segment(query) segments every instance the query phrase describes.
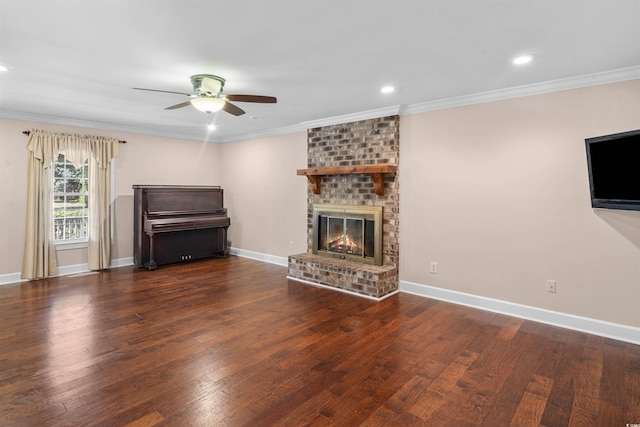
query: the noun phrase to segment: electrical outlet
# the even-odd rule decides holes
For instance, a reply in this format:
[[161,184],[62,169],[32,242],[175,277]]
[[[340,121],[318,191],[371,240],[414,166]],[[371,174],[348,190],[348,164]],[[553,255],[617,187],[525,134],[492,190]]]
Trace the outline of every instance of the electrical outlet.
[[289,243],[289,249],[293,249],[294,247],[294,243],[295,242],[291,241]]
[[554,280],[547,280],[546,290],[550,293],[556,293],[556,281]]
[[438,263],[432,261],[430,264],[430,273],[435,274],[439,273],[438,272]]

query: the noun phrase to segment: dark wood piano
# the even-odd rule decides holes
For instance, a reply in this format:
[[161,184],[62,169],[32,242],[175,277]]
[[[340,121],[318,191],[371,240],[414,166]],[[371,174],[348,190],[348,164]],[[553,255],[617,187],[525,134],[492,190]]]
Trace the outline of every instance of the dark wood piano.
[[227,230],[231,222],[223,205],[223,189],[218,186],[182,186],[134,185],[134,261],[136,265],[153,270],[161,265],[227,255]]

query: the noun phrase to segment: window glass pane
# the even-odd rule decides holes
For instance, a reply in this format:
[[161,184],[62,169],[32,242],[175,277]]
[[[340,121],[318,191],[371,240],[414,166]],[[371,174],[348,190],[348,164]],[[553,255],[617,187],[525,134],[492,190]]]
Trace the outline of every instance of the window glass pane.
[[54,182],[54,190],[53,188],[54,193],[59,193],[64,192],[65,188],[65,181],[62,179],[55,179]]
[[75,177],[76,173],[76,170],[72,163],[65,163],[65,166],[64,177],[68,178]]
[[54,165],[54,194],[53,198],[54,208],[53,215],[55,240],[60,241],[72,239],[86,239],[88,226],[88,167],[86,163],[81,167],[77,168],[66,160],[61,153]]

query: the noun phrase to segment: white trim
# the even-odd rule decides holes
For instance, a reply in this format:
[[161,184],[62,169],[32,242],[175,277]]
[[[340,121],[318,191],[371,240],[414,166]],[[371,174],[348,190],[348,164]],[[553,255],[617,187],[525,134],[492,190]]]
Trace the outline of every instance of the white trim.
[[521,97],[555,92],[623,81],[636,79],[640,78],[640,66],[627,68],[557,80],[479,93],[410,105],[403,107],[401,111],[401,115],[444,109]]
[[71,275],[88,272],[90,271],[87,262],[83,264],[78,264],[74,265],[62,266],[58,268],[58,273],[55,277]]
[[406,293],[453,303],[534,321],[560,327],[640,345],[640,328],[588,318],[500,300],[430,286],[406,281],[400,281],[400,291]]
[[22,279],[21,277],[21,273],[19,271],[18,273],[14,273],[4,274],[0,275],[0,285],[4,285],[9,284],[26,282],[30,280],[26,279]]
[[230,247],[229,250],[229,254],[265,262],[275,264],[280,266],[287,267],[288,265],[288,258],[261,253],[247,250]]
[[626,68],[526,85],[492,91],[483,92],[422,103],[400,106],[395,106],[338,116],[302,122],[297,125],[271,129],[210,140],[210,136],[204,129],[198,129],[177,131],[172,129],[163,129],[121,125],[22,112],[8,111],[0,111],[0,118],[21,120],[72,126],[145,135],[196,141],[201,142],[224,143],[292,133],[306,130],[311,127],[318,127],[398,114],[403,115],[475,104],[520,97],[560,91],[636,79],[640,78],[640,66]]
[[340,292],[376,301],[381,301],[400,292],[399,290],[394,291],[381,297],[375,297],[364,294],[359,293],[344,289],[330,286],[314,282],[309,281],[288,275],[286,277],[287,279],[295,281],[313,286]]
[[[90,272],[87,262],[83,264],[80,264],[64,266],[58,268],[58,274],[51,277],[56,277],[81,274]],[[21,272],[13,273],[0,275],[0,286],[8,284],[27,282],[31,280],[21,278]],[[111,261],[110,269],[131,265],[133,265],[133,257],[128,257],[126,258],[116,259]],[[33,279],[37,281],[42,279]]]
[[56,251],[60,251],[78,249],[86,249],[88,246],[88,237],[83,239],[65,240],[59,240],[54,242],[54,246]]
[[111,264],[109,268],[116,268],[126,266],[134,265],[134,261],[133,257],[126,257],[128,258],[113,259],[111,260]]
[[179,131],[158,129],[154,127],[150,128],[139,126],[131,126],[100,122],[63,117],[14,111],[0,111],[0,118],[12,119],[19,120],[70,126],[116,132],[124,132],[141,135],[188,140],[201,142],[206,141],[207,137],[206,129],[195,129],[191,132],[185,130]]
[[399,114],[401,110],[401,106],[394,106],[371,110],[350,114],[332,117],[321,119],[302,122],[300,124],[306,129],[338,124],[347,123],[383,117],[391,116]]
[[[489,311],[560,327],[640,345],[640,328],[631,326],[613,323],[519,304],[430,286],[401,280],[399,290],[378,298],[373,297],[296,278],[287,275],[288,279],[311,285],[338,291],[379,301],[401,292]],[[288,263],[288,258],[276,256],[235,248],[229,248],[230,254],[287,267]],[[60,267],[58,276],[62,276],[89,272],[88,264],[79,264],[68,266]],[[0,274],[0,285],[25,282],[29,281],[20,278],[20,273]],[[133,265],[133,257],[112,260],[110,268],[114,268]]]

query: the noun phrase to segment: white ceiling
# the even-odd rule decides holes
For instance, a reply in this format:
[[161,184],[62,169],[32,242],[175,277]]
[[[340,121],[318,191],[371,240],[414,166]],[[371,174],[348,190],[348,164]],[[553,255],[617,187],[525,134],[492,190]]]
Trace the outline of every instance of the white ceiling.
[[[0,117],[31,120],[154,135],[221,142],[304,129],[331,118],[413,111],[476,99],[573,84],[577,86],[640,77],[640,0],[475,0],[471,1],[335,0],[42,0],[0,0],[0,64],[11,68],[0,75]],[[235,103],[247,112],[238,118],[222,111],[209,116],[190,107],[169,111],[163,108],[188,99],[179,95],[131,90],[140,87],[192,93],[189,77],[194,74],[216,74],[227,80],[224,92],[277,96],[278,104]],[[535,62],[517,68],[510,62],[521,53],[534,53]],[[382,85],[395,85],[396,91],[385,96],[379,92]],[[211,133],[205,128],[211,120],[218,128]]]

